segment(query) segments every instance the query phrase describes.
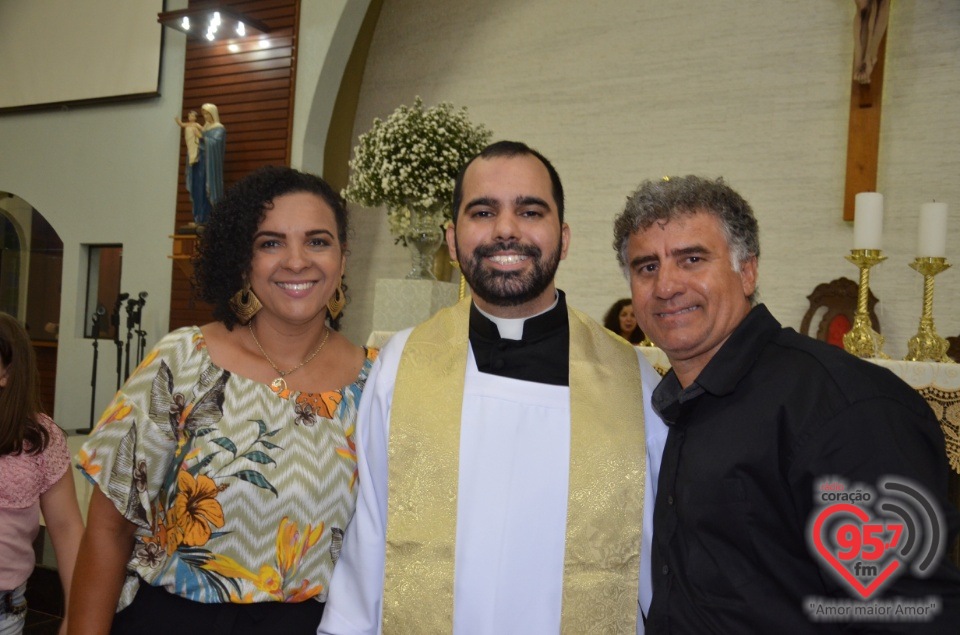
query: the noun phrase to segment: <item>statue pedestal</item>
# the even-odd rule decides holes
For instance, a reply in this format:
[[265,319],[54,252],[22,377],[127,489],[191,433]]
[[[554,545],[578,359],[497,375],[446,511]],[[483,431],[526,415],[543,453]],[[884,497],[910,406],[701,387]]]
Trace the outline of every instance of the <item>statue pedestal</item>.
[[188,279],[192,279],[193,271],[192,259],[196,250],[197,236],[194,234],[184,234],[178,233],[169,237],[173,239],[173,254],[167,257],[172,259]]
[[458,301],[459,287],[458,283],[426,280],[380,279],[376,281],[372,332],[367,344],[380,347],[394,332],[417,325],[430,317],[441,308],[454,305]]

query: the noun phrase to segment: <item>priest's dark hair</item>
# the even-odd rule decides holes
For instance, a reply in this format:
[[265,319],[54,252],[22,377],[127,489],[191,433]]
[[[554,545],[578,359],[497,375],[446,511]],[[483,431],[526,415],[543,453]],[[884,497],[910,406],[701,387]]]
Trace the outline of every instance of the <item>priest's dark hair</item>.
[[463,197],[463,180],[467,169],[476,159],[487,159],[503,157],[507,158],[527,155],[536,157],[546,168],[551,180],[553,198],[557,207],[559,220],[562,225],[564,218],[564,195],[561,180],[556,170],[549,160],[540,153],[521,142],[502,140],[490,144],[473,157],[462,167],[455,180],[453,196],[453,222],[456,224]]
[[25,329],[15,318],[4,312],[0,312],[0,358],[4,382],[0,390],[0,456],[19,453],[38,454],[43,451],[49,442],[49,434],[37,419],[37,415],[43,412],[38,389],[39,380],[33,347]]
[[[246,276],[250,271],[255,233],[277,197],[295,193],[311,193],[324,201],[333,211],[337,227],[337,237],[342,249],[346,248],[349,220],[345,201],[331,186],[318,176],[282,166],[265,166],[256,170],[227,189],[224,195],[214,206],[208,222],[199,236],[199,245],[194,258],[194,286],[200,299],[213,305],[213,316],[230,330],[240,322],[229,306],[229,301],[242,287]],[[339,330],[342,312],[338,318],[329,320],[331,328]],[[342,284],[345,293],[348,285]]]

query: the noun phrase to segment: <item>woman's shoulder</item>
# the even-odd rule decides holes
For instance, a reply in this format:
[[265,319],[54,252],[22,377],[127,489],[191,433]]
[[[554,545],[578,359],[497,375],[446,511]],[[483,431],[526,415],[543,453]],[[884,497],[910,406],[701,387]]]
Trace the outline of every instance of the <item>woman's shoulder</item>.
[[331,361],[336,359],[336,365],[340,367],[333,378],[334,385],[345,387],[364,381],[377,355],[377,350],[355,344],[339,332],[332,330],[330,340],[327,346]]
[[65,434],[52,418],[45,414],[39,413],[36,418],[38,423],[46,429],[49,435],[48,442],[42,454],[46,481],[43,487],[44,491],[60,479],[69,467],[71,460]]
[[160,340],[148,356],[142,363],[152,362],[157,355],[165,356],[168,366],[171,362],[171,357],[181,362],[200,356],[206,356],[206,337],[199,326],[186,326],[171,331]]
[[379,356],[380,349],[378,348],[363,346],[362,348],[364,355],[364,359],[358,379],[358,382],[365,381],[371,370],[374,363]]
[[205,339],[202,327],[196,326],[185,326],[171,331],[161,338],[155,347],[156,349],[182,348],[184,347],[196,350],[199,343],[204,343]]
[[356,378],[352,385],[359,385],[361,389],[375,362],[379,355],[379,348],[364,346],[359,346],[350,342],[349,345],[354,360],[359,360],[359,368],[358,372],[354,374]]
[[173,330],[160,339],[141,361],[125,385],[124,390],[145,389],[158,372],[170,372],[173,376],[190,375],[200,371],[207,364],[208,356],[204,337],[198,326],[189,326]]
[[55,422],[51,417],[43,413],[38,413],[36,417],[37,423],[45,429],[50,436],[51,442],[55,439],[59,442],[65,443],[65,435],[63,431]]
[[70,466],[70,458],[64,433],[49,416],[41,413],[35,417],[37,422],[48,434],[48,440],[42,451],[33,454],[28,448],[19,454],[0,457],[0,478],[6,486],[0,490],[0,507],[20,509],[31,505],[45,492],[63,476]]

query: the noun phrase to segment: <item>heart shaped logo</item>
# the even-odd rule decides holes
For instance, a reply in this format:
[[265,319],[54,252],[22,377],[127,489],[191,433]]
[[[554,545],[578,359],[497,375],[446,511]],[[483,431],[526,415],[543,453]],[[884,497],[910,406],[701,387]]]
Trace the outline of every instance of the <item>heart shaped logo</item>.
[[[871,518],[865,511],[852,504],[841,503],[824,508],[817,517],[813,525],[812,539],[817,552],[849,585],[866,600],[874,593],[900,568],[902,563],[898,557],[892,555],[881,571],[879,564],[873,564],[882,558],[886,550],[895,546],[904,526],[896,524],[888,524],[870,523]],[[851,514],[857,519],[840,527],[835,535],[837,545],[824,543],[824,527],[833,515]],[[893,532],[892,538],[886,544],[878,535],[887,531]],[[857,576],[869,579],[873,580],[866,586]]]

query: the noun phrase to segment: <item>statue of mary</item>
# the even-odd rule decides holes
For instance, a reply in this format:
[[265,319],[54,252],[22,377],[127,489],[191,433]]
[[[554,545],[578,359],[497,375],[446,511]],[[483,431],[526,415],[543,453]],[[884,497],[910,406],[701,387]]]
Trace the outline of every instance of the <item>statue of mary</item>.
[[220,122],[217,105],[206,103],[201,108],[204,121],[203,132],[198,151],[197,162],[192,164],[188,162],[186,180],[192,203],[194,225],[199,226],[206,224],[213,204],[222,197],[223,193],[226,127]]

